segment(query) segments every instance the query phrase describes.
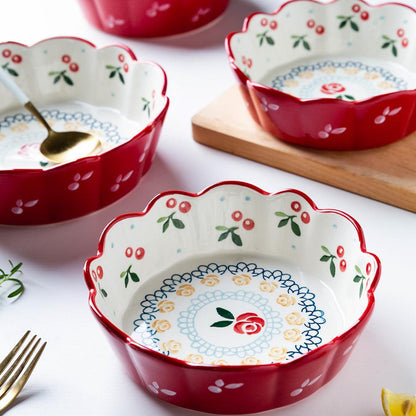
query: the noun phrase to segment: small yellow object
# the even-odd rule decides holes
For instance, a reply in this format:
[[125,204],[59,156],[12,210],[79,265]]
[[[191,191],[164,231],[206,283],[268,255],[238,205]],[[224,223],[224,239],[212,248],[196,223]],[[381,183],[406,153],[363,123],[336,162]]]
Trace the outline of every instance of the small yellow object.
[[382,391],[381,396],[383,408],[386,416],[416,416],[416,396],[407,394],[399,393],[395,393],[383,387]]

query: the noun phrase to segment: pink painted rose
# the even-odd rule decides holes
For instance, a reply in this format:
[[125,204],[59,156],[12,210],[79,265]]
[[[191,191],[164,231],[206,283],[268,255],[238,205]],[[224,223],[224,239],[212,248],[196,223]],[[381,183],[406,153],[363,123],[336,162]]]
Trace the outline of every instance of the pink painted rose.
[[321,92],[330,95],[338,93],[345,91],[345,87],[342,84],[334,82],[332,83],[325,84],[321,86]]
[[248,312],[238,316],[234,325],[234,331],[240,334],[244,334],[251,335],[259,333],[262,329],[265,324],[264,318],[259,317],[256,313]]

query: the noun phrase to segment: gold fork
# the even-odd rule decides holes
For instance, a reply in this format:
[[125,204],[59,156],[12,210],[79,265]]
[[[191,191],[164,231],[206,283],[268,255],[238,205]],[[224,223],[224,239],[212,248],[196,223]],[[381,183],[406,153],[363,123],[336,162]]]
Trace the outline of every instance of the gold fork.
[[[43,343],[33,358],[34,359],[30,359],[40,344],[41,339],[39,337],[35,343],[34,342],[37,337],[35,334],[24,347],[24,344],[30,333],[28,330],[15,346],[4,359],[0,364],[0,412],[6,409],[14,400],[20,392],[28,380],[42,353],[46,345],[46,342]],[[24,349],[19,353],[20,348]]]

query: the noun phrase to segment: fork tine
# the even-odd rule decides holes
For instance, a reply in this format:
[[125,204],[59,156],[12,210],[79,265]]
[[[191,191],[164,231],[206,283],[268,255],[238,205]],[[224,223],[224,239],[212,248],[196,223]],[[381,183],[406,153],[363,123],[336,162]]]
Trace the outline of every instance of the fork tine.
[[[41,339],[38,340],[25,358],[23,362],[13,375],[11,381],[9,379],[7,388],[3,394],[0,398],[0,413],[9,406],[20,392],[28,380],[45,348],[47,343],[44,342],[36,354],[30,362],[29,361],[33,353],[39,344]],[[17,379],[20,374],[28,363],[29,363],[26,369],[21,376]]]
[[30,332],[30,330],[28,330],[19,341],[13,348],[0,364],[0,375],[6,367],[14,356],[15,356],[17,352],[20,348],[23,343],[26,339]]

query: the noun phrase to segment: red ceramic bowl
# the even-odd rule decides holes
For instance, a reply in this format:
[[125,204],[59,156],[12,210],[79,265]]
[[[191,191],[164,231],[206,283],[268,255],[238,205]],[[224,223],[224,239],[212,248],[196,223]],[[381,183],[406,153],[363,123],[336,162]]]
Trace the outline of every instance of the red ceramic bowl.
[[222,414],[254,413],[295,403],[311,394],[333,378],[344,365],[371,315],[374,305],[374,291],[380,278],[380,263],[376,256],[366,251],[362,230],[356,221],[346,214],[335,210],[319,210],[303,192],[292,190],[271,194],[246,183],[223,182],[196,194],[181,192],[166,192],[153,199],[144,212],[128,214],[116,218],[106,227],[99,241],[97,256],[87,259],[84,270],[91,308],[128,372],[135,381],[155,397],[176,405],[201,411]]
[[119,199],[133,189],[151,165],[169,102],[166,96],[166,76],[162,68],[151,62],[138,61],[130,49],[119,45],[108,46],[99,49],[85,40],[73,38],[55,38],[42,41],[30,47],[12,42],[0,44],[0,64],[15,80],[56,130],[78,130],[90,131],[99,136],[103,146],[98,154],[59,165],[50,164],[40,153],[39,147],[47,131],[21,106],[10,92],[1,84],[0,123],[0,224],[17,225],[46,224],[75,218],[95,211]]
[[88,20],[96,27],[109,33],[120,36],[137,37],[156,37],[172,35],[191,31],[204,26],[223,14],[230,0],[111,0],[79,0],[80,5]]
[[311,0],[289,1],[272,14],[257,13],[248,17],[241,32],[232,33],[227,37],[226,46],[231,66],[239,81],[244,99],[254,120],[267,131],[279,138],[288,142],[315,148],[337,150],[354,150],[378,147],[399,140],[416,130],[416,108],[413,104],[416,97],[415,69],[416,53],[414,40],[416,35],[416,11],[399,3],[372,6],[361,0],[335,0],[324,4]]

